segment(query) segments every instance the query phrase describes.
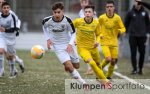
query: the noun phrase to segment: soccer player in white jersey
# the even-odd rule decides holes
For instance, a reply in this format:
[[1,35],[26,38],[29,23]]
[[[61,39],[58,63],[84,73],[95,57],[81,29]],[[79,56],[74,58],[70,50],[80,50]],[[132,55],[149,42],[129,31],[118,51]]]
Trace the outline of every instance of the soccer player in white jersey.
[[[16,52],[15,48],[16,38],[16,30],[15,23],[16,21],[14,19],[14,14],[13,16],[10,12],[10,4],[6,2],[4,2],[1,7],[2,9],[2,13],[0,15],[0,61],[1,63],[4,62],[4,52],[6,55],[6,59],[7,59],[10,66],[10,77],[15,77],[17,75],[17,71],[15,65],[15,56]],[[1,68],[1,72],[3,68],[4,67],[0,66],[1,67],[0,70]],[[1,74],[2,76],[2,71]]]
[[56,54],[56,55],[60,61],[64,66],[65,71],[69,72],[73,78],[78,80],[81,84],[85,84],[85,82],[80,75],[76,69],[80,68],[79,67],[79,60],[77,52],[75,48],[74,39],[75,41],[75,30],[72,22],[71,19],[65,16],[64,15],[64,7],[63,3],[59,2],[57,2],[52,6],[53,16],[46,17],[43,21],[43,29],[45,37],[47,41],[47,46],[50,50],[53,45],[54,50]]
[[[17,33],[16,31],[16,36],[19,36],[19,31],[21,24],[21,22],[17,15],[11,10],[10,9],[10,13],[14,15],[16,22],[16,29]],[[22,73],[23,73],[25,69],[24,66],[23,60],[18,57],[16,53],[15,57],[16,59],[14,60],[18,63]],[[0,9],[2,4],[2,3],[6,2],[4,1],[6,0],[0,0]],[[1,64],[0,62],[0,66],[3,66]],[[4,68],[2,69],[4,70]],[[4,73],[4,71],[2,72]]]

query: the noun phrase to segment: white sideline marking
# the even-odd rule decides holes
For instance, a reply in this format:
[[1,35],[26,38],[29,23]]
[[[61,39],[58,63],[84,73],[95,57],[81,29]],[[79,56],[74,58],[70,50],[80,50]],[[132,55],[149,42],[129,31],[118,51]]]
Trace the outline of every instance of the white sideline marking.
[[[142,83],[137,82],[134,80],[126,76],[121,74],[122,73],[114,72],[115,75],[120,77],[132,83],[142,85]],[[148,90],[150,90],[150,86],[144,84],[145,88]]]
[[[113,73],[117,76],[122,78],[132,83],[142,85],[142,83],[138,83],[138,82],[126,76],[121,74],[122,73],[116,72],[114,71]],[[150,90],[150,86],[144,84],[145,88],[149,90]],[[108,68],[103,69],[106,71],[108,71]]]

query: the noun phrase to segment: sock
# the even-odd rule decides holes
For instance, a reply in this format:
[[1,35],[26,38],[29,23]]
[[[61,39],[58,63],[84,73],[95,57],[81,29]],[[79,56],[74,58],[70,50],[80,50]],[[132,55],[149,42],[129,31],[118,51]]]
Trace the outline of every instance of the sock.
[[108,64],[104,58],[101,64],[100,64],[102,68],[102,69]]
[[8,62],[10,66],[10,74],[13,75],[14,75],[15,71],[16,73],[15,63],[15,59],[11,60],[8,60]]
[[109,65],[108,70],[106,74],[106,77],[110,77],[111,78],[112,77],[115,65],[114,66],[110,64]]
[[99,79],[101,79],[106,82],[108,82],[108,81],[103,72],[102,69],[99,68],[96,63],[92,60],[93,61],[90,61],[89,65],[90,63],[91,67]]
[[22,65],[22,59],[20,59],[16,54],[15,57],[15,61],[21,65]]
[[85,84],[86,82],[85,83],[84,78],[83,80],[79,73],[75,68],[71,74],[74,79],[77,79],[80,83]]
[[4,71],[4,56],[2,55],[0,55],[0,75],[2,75]]

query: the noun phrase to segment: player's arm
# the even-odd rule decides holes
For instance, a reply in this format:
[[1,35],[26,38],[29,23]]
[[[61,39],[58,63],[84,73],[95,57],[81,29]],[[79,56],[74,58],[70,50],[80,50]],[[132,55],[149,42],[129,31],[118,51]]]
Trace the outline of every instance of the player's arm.
[[47,41],[47,48],[50,49],[51,49],[52,42],[50,38],[50,35],[47,23],[46,22],[51,18],[48,18],[44,19],[42,23],[42,27],[44,34],[45,38]]
[[120,29],[117,30],[119,30],[119,34],[121,34],[121,35],[125,33],[126,29],[120,17],[118,17],[118,24]]
[[98,46],[100,41],[100,33],[101,35],[100,30],[100,24],[98,23],[95,31],[96,41],[94,47],[94,48]]
[[100,39],[102,39],[104,37],[101,30],[103,22],[103,20],[102,16],[99,16],[98,21],[99,21],[100,33]]
[[13,15],[14,15],[16,22],[16,28],[19,29],[20,29],[21,25],[21,21],[16,14],[12,11],[9,12]]
[[19,32],[21,25],[21,21],[15,13],[11,10],[10,11],[10,12],[13,16],[16,23],[15,22],[16,27],[15,25],[16,36],[19,36]]
[[71,19],[67,17],[66,18],[68,22],[67,28],[70,33],[71,31],[71,38],[67,47],[67,52],[71,53],[73,49],[72,50],[72,45],[76,44],[74,42],[76,38],[75,28]]
[[71,19],[67,17],[66,18],[68,22],[67,28],[70,33],[71,31],[71,38],[69,43],[70,45],[74,45],[75,37],[76,37],[74,24],[73,23]]
[[101,32],[100,28],[100,24],[98,23],[95,34],[96,36],[96,40],[99,44]]
[[14,33],[15,29],[13,28],[9,28],[7,29],[3,27],[0,27],[0,31],[3,32],[10,33]]

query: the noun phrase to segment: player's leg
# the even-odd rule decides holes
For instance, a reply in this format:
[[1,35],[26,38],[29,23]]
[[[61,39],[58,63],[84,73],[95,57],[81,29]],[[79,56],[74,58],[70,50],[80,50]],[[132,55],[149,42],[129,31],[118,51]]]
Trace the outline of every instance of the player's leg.
[[[73,67],[70,56],[66,51],[67,50],[58,50],[54,52],[56,53],[56,55],[60,61],[64,66],[64,69],[68,72],[70,73],[73,78],[78,80],[80,83],[84,84],[85,82],[80,75],[77,70]],[[79,62],[79,61],[78,60],[78,62]]]
[[81,84],[85,84],[86,82],[85,83],[84,78],[83,80],[79,73],[73,66],[70,60],[68,61],[67,61],[63,63],[66,71],[70,73],[73,78],[78,80]]
[[6,57],[8,61],[10,69],[10,78],[13,78],[17,76],[17,71],[15,65],[15,53],[16,55],[15,45],[7,45],[7,50]]
[[[91,67],[88,63],[86,63],[87,67],[87,71],[84,73],[87,75],[92,75],[93,73],[93,71]],[[73,56],[71,55],[73,57],[77,57],[78,55],[78,59],[79,58],[76,46],[73,46],[73,52],[74,50]],[[79,67],[79,63],[73,63],[74,68],[78,69]],[[86,62],[85,60],[84,62]],[[76,56],[76,54],[77,54],[77,55]]]
[[80,65],[79,62],[75,63],[73,62],[72,64],[75,69],[79,69]]
[[103,69],[107,64],[111,62],[111,54],[108,46],[100,46],[102,47],[102,51],[104,56],[104,59],[103,59],[101,64],[100,64],[102,68]]
[[0,48],[0,76],[1,78],[4,74],[4,52],[5,52],[3,48]]
[[96,63],[99,68],[102,69],[101,65],[100,64],[100,54],[98,48],[96,48],[91,51],[91,55],[93,59]]
[[91,52],[88,50],[84,48],[78,48],[78,52],[79,54],[83,59],[85,61],[90,64],[91,67],[95,73],[98,78],[103,80],[104,82],[108,82],[109,80],[108,81],[104,74],[102,70],[98,67],[96,63],[93,59],[91,55]]
[[16,53],[15,58],[16,63],[18,63],[22,73],[24,73],[25,69],[23,60],[17,56],[17,55]]
[[117,62],[118,56],[118,47],[109,47],[110,49],[111,54],[111,58],[112,58],[108,68],[108,70],[106,74],[106,77],[109,79],[111,79],[112,76],[114,71],[114,68]]
[[75,69],[79,69],[80,65],[79,62],[79,58],[76,47],[74,46],[72,46],[73,50],[73,52],[69,54],[70,56],[71,61],[73,66]]
[[4,76],[4,55],[7,49],[6,50],[6,45],[4,40],[2,39],[4,38],[0,38],[0,77]]

